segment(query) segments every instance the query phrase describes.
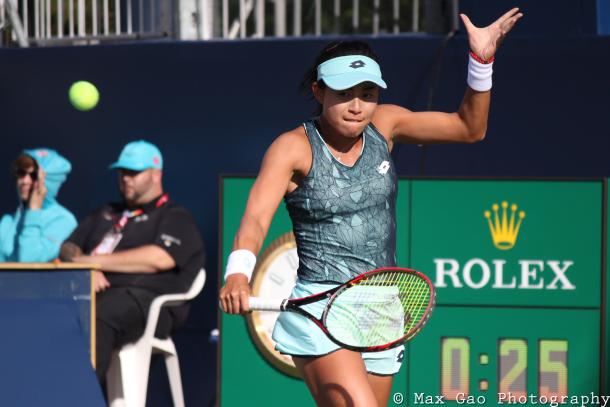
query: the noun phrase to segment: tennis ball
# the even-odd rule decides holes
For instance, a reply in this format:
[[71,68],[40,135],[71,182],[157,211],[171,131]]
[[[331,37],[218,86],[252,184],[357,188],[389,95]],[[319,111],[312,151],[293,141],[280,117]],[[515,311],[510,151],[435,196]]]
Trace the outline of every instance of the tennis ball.
[[85,81],[77,81],[70,86],[69,93],[69,99],[76,110],[83,111],[88,111],[94,108],[97,104],[99,100],[99,93],[96,87],[92,83]]

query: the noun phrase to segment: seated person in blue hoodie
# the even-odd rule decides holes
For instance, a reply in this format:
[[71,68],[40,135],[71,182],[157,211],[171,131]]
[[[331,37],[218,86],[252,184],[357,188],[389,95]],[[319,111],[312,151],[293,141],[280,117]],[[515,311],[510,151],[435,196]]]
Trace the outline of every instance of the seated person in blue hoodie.
[[66,179],[68,174],[72,170],[70,162],[53,150],[44,148],[25,150],[12,164],[12,172],[15,178],[19,203],[15,214],[5,214],[0,221],[0,262],[50,262],[58,257],[61,244],[70,235],[77,225],[74,215],[56,201],[56,197],[60,187]]

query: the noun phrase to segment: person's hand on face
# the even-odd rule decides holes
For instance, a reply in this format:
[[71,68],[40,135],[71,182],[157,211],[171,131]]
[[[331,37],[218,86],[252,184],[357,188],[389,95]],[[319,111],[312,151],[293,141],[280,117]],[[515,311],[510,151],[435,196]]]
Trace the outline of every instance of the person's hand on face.
[[45,198],[47,193],[47,187],[46,189],[45,179],[46,175],[43,169],[39,167],[37,175],[37,179],[33,182],[29,202],[29,208],[32,210],[37,210],[41,209]]

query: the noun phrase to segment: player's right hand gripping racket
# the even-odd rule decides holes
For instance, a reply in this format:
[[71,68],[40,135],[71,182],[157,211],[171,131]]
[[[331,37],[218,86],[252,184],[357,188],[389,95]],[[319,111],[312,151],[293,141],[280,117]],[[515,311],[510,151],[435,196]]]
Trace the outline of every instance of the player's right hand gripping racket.
[[[290,311],[299,313],[316,323],[332,341],[345,348],[362,352],[383,351],[400,345],[415,336],[430,317],[435,301],[435,290],[429,279],[423,274],[415,270],[404,268],[381,268],[364,273],[341,285],[330,290],[303,298],[293,299],[273,299],[257,297],[250,297],[249,304],[251,310],[269,311]],[[303,305],[309,304],[325,299],[329,299],[320,318],[317,318],[302,308]]]

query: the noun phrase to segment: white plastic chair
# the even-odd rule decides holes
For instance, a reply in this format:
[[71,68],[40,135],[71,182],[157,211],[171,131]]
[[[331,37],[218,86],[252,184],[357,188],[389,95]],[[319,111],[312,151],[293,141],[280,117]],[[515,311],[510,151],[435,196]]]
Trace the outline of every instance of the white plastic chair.
[[206,277],[206,270],[202,268],[196,277],[188,291],[183,294],[167,294],[155,298],[151,304],[144,334],[138,341],[124,345],[119,351],[113,353],[107,375],[107,392],[109,407],[145,407],[151,355],[153,353],[163,353],[167,370],[174,407],[184,407],[184,399],[178,358],[175,346],[171,338],[161,339],[154,336],[160,311],[162,306],[178,305],[197,296],[204,286]]

